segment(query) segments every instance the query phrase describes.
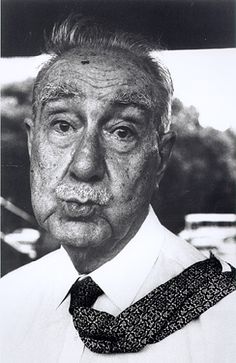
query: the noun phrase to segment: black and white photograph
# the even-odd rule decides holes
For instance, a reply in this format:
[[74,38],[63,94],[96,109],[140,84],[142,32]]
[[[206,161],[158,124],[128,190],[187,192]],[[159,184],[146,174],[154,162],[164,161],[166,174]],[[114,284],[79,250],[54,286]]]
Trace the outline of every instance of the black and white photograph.
[[1,242],[0,317],[0,359],[1,363],[218,363],[236,363],[236,119],[235,96],[236,72],[236,1],[229,0],[2,0],[1,15]]

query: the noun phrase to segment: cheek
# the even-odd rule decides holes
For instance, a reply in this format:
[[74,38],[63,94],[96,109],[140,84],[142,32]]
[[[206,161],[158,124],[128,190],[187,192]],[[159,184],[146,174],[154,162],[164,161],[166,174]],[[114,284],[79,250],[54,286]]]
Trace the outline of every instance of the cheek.
[[40,188],[44,186],[46,190],[47,190],[49,186],[49,182],[51,185],[53,178],[54,180],[55,171],[57,168],[57,160],[53,159],[51,154],[47,152],[47,148],[38,148],[37,150],[33,150],[32,154],[31,163],[31,182],[33,185],[37,183],[37,187]]
[[69,153],[65,155],[61,155],[59,152],[55,153],[51,147],[47,144],[43,143],[36,143],[32,150],[31,163],[31,187],[32,203],[33,207],[36,217],[41,225],[48,215],[52,213],[55,208],[56,204],[55,193],[55,189],[65,173],[69,162],[68,157]]
[[143,151],[143,152],[132,155],[127,158],[122,158],[116,159],[113,165],[113,180],[116,187],[116,194],[120,199],[124,199],[130,201],[140,200],[146,199],[150,199],[155,185],[156,177],[156,171],[158,166],[159,160],[156,153],[148,152]]
[[31,167],[32,179],[37,181],[41,181],[45,188],[46,188],[52,184],[61,177],[70,162],[70,152],[65,153],[60,150],[56,150],[47,143],[43,142],[37,142],[32,150]]

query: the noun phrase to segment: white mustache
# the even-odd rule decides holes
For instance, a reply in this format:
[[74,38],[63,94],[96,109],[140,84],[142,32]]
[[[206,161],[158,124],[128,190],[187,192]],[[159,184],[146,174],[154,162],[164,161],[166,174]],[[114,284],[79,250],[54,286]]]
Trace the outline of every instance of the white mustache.
[[64,200],[75,200],[80,203],[85,203],[89,201],[96,203],[100,205],[106,205],[112,197],[111,193],[106,189],[108,188],[100,187],[93,187],[87,184],[79,184],[74,186],[64,185],[66,184],[62,184],[57,187],[55,191],[58,198]]

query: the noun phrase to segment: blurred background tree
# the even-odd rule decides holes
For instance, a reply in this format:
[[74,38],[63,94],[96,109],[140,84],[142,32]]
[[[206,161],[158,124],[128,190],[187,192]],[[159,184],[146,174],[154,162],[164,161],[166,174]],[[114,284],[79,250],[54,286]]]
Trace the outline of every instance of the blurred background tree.
[[[1,148],[1,194],[3,197],[31,215],[33,214],[31,206],[30,196],[29,173],[29,160],[27,150],[26,135],[24,127],[24,122],[25,118],[30,116],[31,112],[31,96],[33,80],[30,79],[23,82],[10,84],[3,87],[1,101],[1,133],[2,137]],[[31,261],[28,255],[21,253],[12,247],[6,244],[3,237],[1,245],[1,271],[2,275]],[[4,208],[1,208],[1,215],[3,236],[21,228],[33,227],[30,223]]]
[[[168,169],[161,183],[160,192],[153,199],[153,207],[164,225],[177,234],[184,226],[184,216],[189,213],[234,213],[236,196],[236,157],[235,132],[231,130],[221,132],[211,128],[202,128],[199,123],[199,114],[194,106],[185,107],[179,99],[174,99],[172,107],[172,128],[177,134],[177,139]],[[29,176],[29,160],[27,150],[24,119],[31,116],[31,97],[33,80],[29,79],[23,82],[5,85],[2,90],[2,196],[32,215],[30,199]],[[16,228],[26,227],[26,222],[4,210],[2,226],[4,234],[11,232]]]
[[[24,120],[31,115],[31,99],[33,80],[29,79],[26,81],[7,85],[2,88],[1,126],[2,132],[1,154],[2,196],[30,214],[32,214],[29,187],[29,161],[27,149],[27,144]],[[24,227],[26,222],[3,209],[2,216],[2,228],[4,233],[12,232],[16,228]]]
[[177,135],[177,139],[167,172],[164,177],[160,187],[160,192],[157,199],[153,204],[156,211],[158,211],[163,224],[177,234],[184,226],[184,215],[191,213],[235,213],[236,189],[236,157],[235,132],[229,129],[223,132],[210,128],[204,128],[199,125],[199,114],[194,106],[186,107],[182,104],[180,100],[174,99],[172,107],[172,129],[176,131]]

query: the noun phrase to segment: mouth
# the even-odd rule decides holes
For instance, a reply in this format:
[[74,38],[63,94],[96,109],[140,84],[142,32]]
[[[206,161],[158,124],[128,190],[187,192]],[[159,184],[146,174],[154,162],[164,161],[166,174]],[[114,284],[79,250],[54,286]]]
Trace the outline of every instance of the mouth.
[[90,202],[84,203],[80,203],[76,201],[71,200],[73,201],[67,200],[69,201],[63,201],[63,213],[65,217],[75,219],[86,219],[92,217],[95,213],[98,206],[95,204]]

